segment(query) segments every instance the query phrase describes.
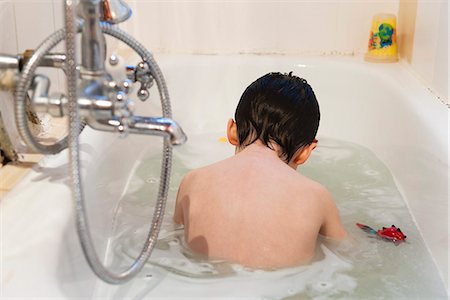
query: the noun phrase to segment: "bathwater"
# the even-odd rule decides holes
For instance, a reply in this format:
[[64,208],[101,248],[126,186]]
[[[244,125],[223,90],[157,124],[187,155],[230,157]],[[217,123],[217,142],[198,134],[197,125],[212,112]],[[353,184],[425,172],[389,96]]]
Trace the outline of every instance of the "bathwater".
[[[370,150],[352,143],[320,137],[319,145],[308,162],[299,168],[299,172],[323,184],[333,195],[339,209],[344,226],[353,239],[336,246],[323,240],[319,245],[315,260],[307,265],[275,270],[253,270],[243,266],[219,260],[209,260],[193,252],[185,245],[182,228],[173,224],[172,217],[178,185],[186,172],[233,155],[234,148],[223,141],[221,132],[195,136],[190,135],[188,144],[174,149],[173,169],[166,212],[158,242],[148,264],[136,279],[120,287],[99,284],[93,297],[119,299],[172,298],[195,299],[205,298],[278,299],[447,299],[445,289],[430,256],[389,171]],[[137,167],[117,208],[114,221],[114,233],[109,244],[108,262],[118,270],[128,264],[136,257],[143,245],[151,218],[159,184],[161,156],[146,157]],[[377,229],[394,224],[408,236],[406,242],[398,245],[368,235],[354,225],[359,222]]]

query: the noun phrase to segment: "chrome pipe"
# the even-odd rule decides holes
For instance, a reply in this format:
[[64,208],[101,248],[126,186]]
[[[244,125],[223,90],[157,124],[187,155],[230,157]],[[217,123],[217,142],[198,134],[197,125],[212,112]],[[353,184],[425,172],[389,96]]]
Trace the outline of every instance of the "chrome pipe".
[[47,112],[49,108],[48,105],[49,101],[49,97],[48,94],[50,86],[50,82],[49,78],[43,75],[35,75],[33,79],[33,82],[32,87],[33,91],[32,98],[31,96],[33,106],[36,112]]
[[[0,69],[17,69],[15,70],[21,69],[21,66],[25,64],[29,60],[21,55],[10,55],[0,54]],[[66,55],[61,53],[55,53],[53,54],[45,54],[40,63],[39,66],[46,67],[51,67],[64,69],[64,64],[66,59]]]
[[40,66],[47,67],[51,67],[63,69],[65,68],[66,55],[62,53],[53,53],[49,54],[45,54],[40,64]]
[[0,69],[18,69],[20,64],[20,60],[19,57],[11,55],[0,54]]
[[81,61],[82,68],[81,72],[92,75],[104,75],[105,71],[106,41],[100,26],[100,0],[80,0],[79,6],[80,15],[84,21],[84,25],[82,30],[81,49],[82,56]]
[[[32,88],[33,89],[32,102],[35,111],[39,112],[48,113],[55,117],[62,117],[69,114],[68,107],[68,99],[64,95],[59,93],[49,96],[50,81],[48,77],[39,74],[34,76]],[[80,97],[77,100],[78,106],[80,110],[80,115],[84,118],[112,118],[114,113],[114,103],[107,98],[95,97],[92,98]]]
[[63,94],[59,93],[49,96],[50,81],[48,77],[39,74],[34,76],[32,86],[33,92],[31,100],[33,107],[36,112],[48,113],[54,117],[62,117],[66,114],[67,116],[67,98]]

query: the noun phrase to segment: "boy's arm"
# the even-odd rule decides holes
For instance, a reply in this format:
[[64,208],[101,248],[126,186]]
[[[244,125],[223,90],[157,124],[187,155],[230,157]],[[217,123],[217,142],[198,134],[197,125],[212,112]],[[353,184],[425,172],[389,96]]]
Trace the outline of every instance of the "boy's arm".
[[185,176],[180,184],[177,195],[174,213],[173,218],[173,220],[175,223],[183,225],[184,223],[184,219],[183,202],[186,197],[187,197],[186,192],[186,178]]
[[338,209],[335,203],[332,198],[331,194],[326,190],[324,197],[324,220],[320,230],[320,234],[325,236],[329,238],[338,239],[344,239],[348,235],[343,226],[341,220]]

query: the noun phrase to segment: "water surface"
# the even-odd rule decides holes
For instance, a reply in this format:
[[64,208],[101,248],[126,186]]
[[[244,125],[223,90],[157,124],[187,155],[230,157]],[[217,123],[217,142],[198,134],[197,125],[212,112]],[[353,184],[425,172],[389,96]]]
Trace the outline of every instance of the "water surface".
[[[176,297],[197,299],[201,297],[236,297],[250,299],[446,299],[445,289],[429,254],[388,169],[370,150],[352,143],[325,138],[320,139],[319,146],[305,165],[299,168],[299,172],[325,185],[335,198],[344,226],[354,241],[336,245],[320,242],[316,258],[310,265],[274,270],[255,270],[221,260],[209,260],[193,252],[185,245],[182,228],[172,223],[172,216],[178,185],[186,172],[232,155],[234,150],[231,146],[220,141],[222,133],[212,133],[198,136],[190,136],[189,144],[175,149],[171,181],[166,213],[159,239],[150,261],[137,279],[121,287],[99,286],[94,296],[103,297],[140,299],[149,297]],[[115,214],[113,236],[110,241],[108,260],[116,269],[129,264],[142,247],[151,218],[159,184],[160,156],[146,157],[137,168],[129,183]],[[377,229],[394,224],[408,236],[407,242],[395,247],[393,243],[370,237],[354,225],[357,221]]]

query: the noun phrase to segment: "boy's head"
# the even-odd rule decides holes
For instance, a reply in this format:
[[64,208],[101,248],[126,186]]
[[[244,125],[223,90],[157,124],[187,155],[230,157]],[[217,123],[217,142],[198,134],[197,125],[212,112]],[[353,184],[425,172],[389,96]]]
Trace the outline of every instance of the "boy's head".
[[[303,79],[291,74],[268,73],[248,86],[241,97],[235,113],[237,146],[242,147],[248,146],[258,140],[268,147],[272,149],[274,145],[278,145],[280,152],[280,158],[289,163],[298,156],[300,149],[311,148],[306,158],[297,164],[304,162],[316,145],[315,137],[318,129],[320,117],[319,106],[311,86]],[[235,124],[229,122],[229,128]]]

